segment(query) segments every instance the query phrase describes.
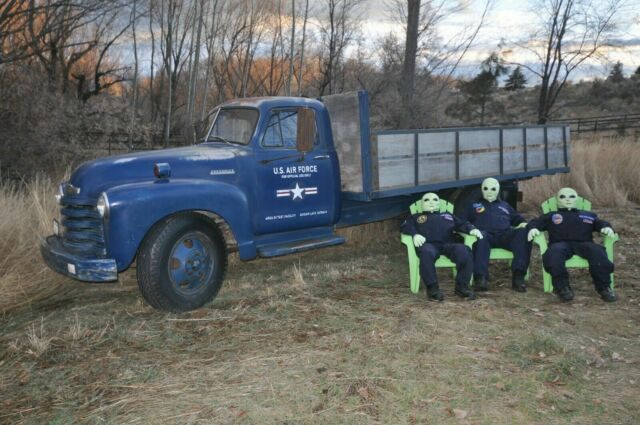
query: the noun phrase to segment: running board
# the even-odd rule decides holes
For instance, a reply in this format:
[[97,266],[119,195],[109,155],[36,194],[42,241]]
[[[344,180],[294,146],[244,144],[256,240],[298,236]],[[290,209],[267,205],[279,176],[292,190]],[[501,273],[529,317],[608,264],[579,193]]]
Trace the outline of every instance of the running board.
[[345,242],[345,238],[337,235],[330,235],[324,237],[278,244],[269,245],[263,246],[258,248],[258,254],[262,257],[273,257],[285,255],[308,250],[325,247],[337,245],[341,244]]

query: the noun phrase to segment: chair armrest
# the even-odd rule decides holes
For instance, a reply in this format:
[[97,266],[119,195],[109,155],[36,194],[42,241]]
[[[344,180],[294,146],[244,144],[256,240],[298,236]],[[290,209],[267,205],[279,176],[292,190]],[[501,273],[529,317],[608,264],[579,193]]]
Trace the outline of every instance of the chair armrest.
[[541,255],[542,254],[544,254],[548,248],[548,245],[545,237],[543,232],[542,232],[535,237],[534,236],[533,243],[535,243],[539,247]]
[[464,233],[460,232],[456,232],[463,237],[464,241],[463,243],[471,249],[477,240],[477,237]]
[[613,261],[613,247],[615,243],[616,242],[620,239],[618,234],[614,232],[613,236],[609,236],[603,235],[603,243],[605,247],[607,254],[608,258],[612,261]]
[[407,246],[407,248],[415,248],[413,244],[413,240],[412,236],[407,234],[401,233],[401,243]]

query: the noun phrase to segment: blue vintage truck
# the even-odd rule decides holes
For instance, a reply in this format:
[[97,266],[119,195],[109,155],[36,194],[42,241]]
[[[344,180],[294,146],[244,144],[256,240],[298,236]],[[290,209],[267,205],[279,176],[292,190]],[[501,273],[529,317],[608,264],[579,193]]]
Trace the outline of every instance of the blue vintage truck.
[[51,269],[81,281],[109,283],[136,261],[137,280],[144,299],[154,308],[176,312],[196,309],[214,298],[222,286],[229,250],[237,250],[240,260],[276,256],[344,243],[344,238],[334,233],[336,228],[387,219],[403,213],[420,192],[436,191],[459,206],[478,198],[478,182],[490,175],[502,180],[503,197],[515,205],[518,179],[569,171],[569,128],[563,125],[370,131],[369,125],[368,96],[366,92],[352,92],[318,99],[275,97],[232,100],[214,109],[206,139],[194,146],[119,155],[83,163],[59,189],[60,217],[53,222],[54,233],[43,241],[40,252]]

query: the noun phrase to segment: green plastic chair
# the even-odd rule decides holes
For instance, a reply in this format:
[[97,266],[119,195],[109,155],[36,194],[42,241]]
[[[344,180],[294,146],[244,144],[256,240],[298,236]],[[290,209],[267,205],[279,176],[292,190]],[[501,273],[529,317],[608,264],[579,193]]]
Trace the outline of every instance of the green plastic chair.
[[[588,270],[589,265],[587,260],[577,255],[574,255],[565,262],[566,268],[587,268]],[[611,236],[603,236],[605,249],[609,260],[613,262],[613,246],[619,239],[618,233]],[[557,201],[556,197],[552,197],[542,203],[541,208],[544,214],[558,210]],[[534,238],[533,242],[538,245],[542,257],[548,248],[548,244],[543,232]],[[545,271],[543,265],[542,270],[543,278],[544,292],[552,292],[553,288],[551,275]],[[576,202],[576,209],[587,211],[591,211],[591,202],[581,197],[577,197]],[[612,272],[611,277],[611,287],[613,290],[614,284],[614,275]]]
[[[401,234],[401,241],[407,248],[410,279],[410,285],[411,291],[415,294],[419,293],[420,287],[420,279],[419,268],[420,260],[416,252],[412,236],[407,234]],[[450,259],[441,254],[435,263],[435,268],[452,268],[454,278],[456,275],[456,265]],[[454,208],[453,204],[441,199],[439,212],[448,212],[453,214]],[[460,233],[464,239],[464,244],[471,249],[477,238],[471,235]],[[410,206],[410,210],[411,214],[422,213],[422,201],[418,200]]]

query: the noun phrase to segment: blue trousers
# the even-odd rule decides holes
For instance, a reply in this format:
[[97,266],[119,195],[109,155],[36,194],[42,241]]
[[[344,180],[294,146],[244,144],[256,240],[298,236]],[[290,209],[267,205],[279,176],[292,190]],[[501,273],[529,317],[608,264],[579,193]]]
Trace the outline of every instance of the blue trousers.
[[519,272],[525,274],[529,266],[531,251],[531,242],[527,242],[527,229],[509,229],[500,233],[492,233],[482,232],[484,238],[476,241],[473,248],[474,264],[473,274],[483,277],[489,281],[489,260],[491,248],[501,248],[506,249],[512,252],[514,256],[511,266],[512,272]]
[[552,277],[553,284],[556,289],[561,289],[568,281],[568,273],[564,262],[575,254],[587,260],[589,264],[589,270],[597,291],[609,287],[611,282],[610,275],[614,270],[614,265],[608,258],[604,247],[593,242],[576,242],[564,241],[550,244],[548,249],[543,256],[543,265],[545,269]]
[[435,265],[435,262],[440,255],[444,255],[456,264],[457,273],[456,278],[456,284],[469,284],[472,275],[473,267],[473,263],[470,249],[465,245],[461,243],[426,243],[416,249],[420,260],[420,276],[428,287],[438,283]]

